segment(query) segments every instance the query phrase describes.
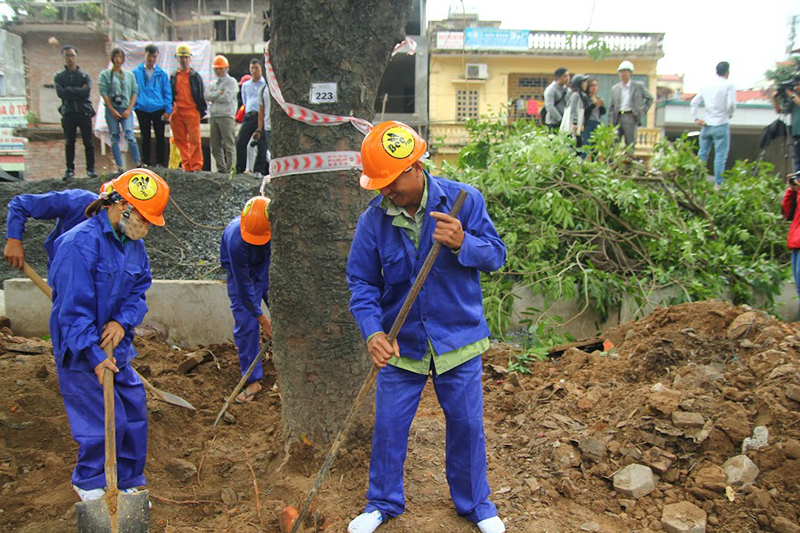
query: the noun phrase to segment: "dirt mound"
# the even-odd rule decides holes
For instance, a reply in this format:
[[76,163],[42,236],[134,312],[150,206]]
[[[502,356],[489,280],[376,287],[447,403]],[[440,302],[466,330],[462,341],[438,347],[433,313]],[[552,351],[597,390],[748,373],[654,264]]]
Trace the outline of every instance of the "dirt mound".
[[[601,531],[605,532],[660,531],[663,506],[689,500],[708,512],[708,532],[791,531],[800,511],[800,421],[799,331],[763,314],[717,301],[662,308],[639,322],[622,325],[606,335],[617,346],[607,352],[586,353],[572,348],[553,361],[533,364],[530,375],[509,374],[505,368],[518,349],[496,344],[484,357],[485,420],[492,496],[511,531]],[[265,390],[254,405],[231,407],[236,422],[211,429],[212,420],[239,376],[235,349],[228,345],[208,347],[215,356],[185,375],[175,370],[187,354],[153,339],[137,340],[140,356],[133,364],[157,386],[185,397],[199,409],[193,413],[149,398],[150,426],[147,476],[153,502],[154,532],[279,531],[278,517],[283,506],[302,502],[328,449],[323,443],[291,442],[292,456],[286,461],[280,425],[280,397],[271,363],[265,367]],[[0,334],[0,511],[0,530],[44,533],[74,531],[74,497],[68,485],[76,450],[63,409],[48,342],[10,337]],[[406,471],[407,513],[381,527],[384,532],[475,532],[474,525],[456,516],[446,486],[444,454],[445,423],[429,383],[411,431]],[[364,506],[371,436],[362,430],[351,438],[316,500],[318,531],[343,531],[348,521]],[[761,425],[770,432],[767,446],[746,452],[760,470],[754,484],[733,487],[733,502],[725,495],[726,479],[719,466],[742,452],[742,441]],[[655,490],[637,500],[614,492],[612,477],[621,467],[635,463],[651,466],[655,476]],[[315,531],[311,516],[305,532]]]

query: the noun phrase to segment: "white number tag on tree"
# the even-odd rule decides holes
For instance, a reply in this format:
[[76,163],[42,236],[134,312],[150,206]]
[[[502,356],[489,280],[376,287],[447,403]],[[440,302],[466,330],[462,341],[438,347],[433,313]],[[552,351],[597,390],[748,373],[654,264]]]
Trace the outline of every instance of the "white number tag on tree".
[[310,93],[310,104],[317,104],[334,103],[338,101],[337,92],[337,83],[313,83]]

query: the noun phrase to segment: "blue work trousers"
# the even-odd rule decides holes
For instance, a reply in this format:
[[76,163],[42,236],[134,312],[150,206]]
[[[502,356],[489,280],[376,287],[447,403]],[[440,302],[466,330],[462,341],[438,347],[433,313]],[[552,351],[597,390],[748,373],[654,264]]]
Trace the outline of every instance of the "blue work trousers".
[[715,126],[703,126],[700,133],[700,146],[698,155],[705,163],[708,159],[712,143],[713,144],[715,153],[714,164],[715,185],[720,185],[724,182],[722,175],[725,169],[726,164],[729,152],[730,140],[730,127],[728,123]]
[[[242,377],[260,351],[260,325],[257,318],[242,304],[236,292],[233,283],[228,283],[228,293],[231,304],[230,305],[234,320],[233,336],[237,349]],[[247,384],[259,381],[263,378],[262,362],[258,362],[247,380]]]
[[[103,386],[99,383],[96,374],[90,371],[76,371],[57,365],[59,383],[73,437],[79,446],[77,464],[72,475],[72,484],[84,490],[90,490],[105,487],[104,463],[105,453]],[[147,448],[148,418],[145,389],[130,365],[125,365],[115,374],[114,385],[118,486],[120,490],[146,485],[144,474]]]
[[[439,376],[433,371],[434,388],[446,418],[446,475],[457,513],[475,522],[498,515],[496,507],[488,498],[490,491],[486,476],[487,468],[483,422],[483,394],[481,382],[482,364],[478,356]],[[369,475],[368,503],[364,512],[380,511],[385,519],[399,515],[405,510],[403,478],[410,426],[418,407],[422,391],[429,377],[390,366],[380,369],[377,379],[375,421]]]

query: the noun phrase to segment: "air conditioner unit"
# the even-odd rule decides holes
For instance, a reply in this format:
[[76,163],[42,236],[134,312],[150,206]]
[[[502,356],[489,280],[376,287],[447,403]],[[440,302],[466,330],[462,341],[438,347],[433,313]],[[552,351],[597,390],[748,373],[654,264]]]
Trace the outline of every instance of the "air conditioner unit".
[[488,71],[487,64],[479,64],[466,64],[465,73],[465,79],[478,79],[483,80],[488,78]]

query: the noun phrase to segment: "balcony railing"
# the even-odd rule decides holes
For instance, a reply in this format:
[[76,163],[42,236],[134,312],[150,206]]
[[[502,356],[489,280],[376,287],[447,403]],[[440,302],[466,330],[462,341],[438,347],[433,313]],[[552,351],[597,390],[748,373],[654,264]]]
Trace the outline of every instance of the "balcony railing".
[[[528,35],[527,48],[509,50],[500,46],[496,48],[490,43],[477,47],[467,47],[470,52],[477,52],[493,53],[497,52],[508,53],[569,56],[585,56],[590,50],[599,50],[615,57],[635,58],[640,57],[663,58],[663,47],[664,33],[614,32],[598,32],[580,33],[564,31],[541,31],[531,30]],[[430,40],[431,48],[438,53],[461,53],[464,42],[463,32],[438,32],[450,35],[444,42],[448,45],[437,46],[437,38],[434,34]],[[497,32],[504,32],[498,28]]]
[[[448,124],[431,124],[429,131],[429,140],[434,152],[444,154],[457,154],[469,141],[468,134],[464,125],[456,123],[450,123]],[[662,138],[662,130],[659,128],[639,128],[637,131],[637,140],[635,151],[635,156],[646,157],[651,156],[655,145]]]

